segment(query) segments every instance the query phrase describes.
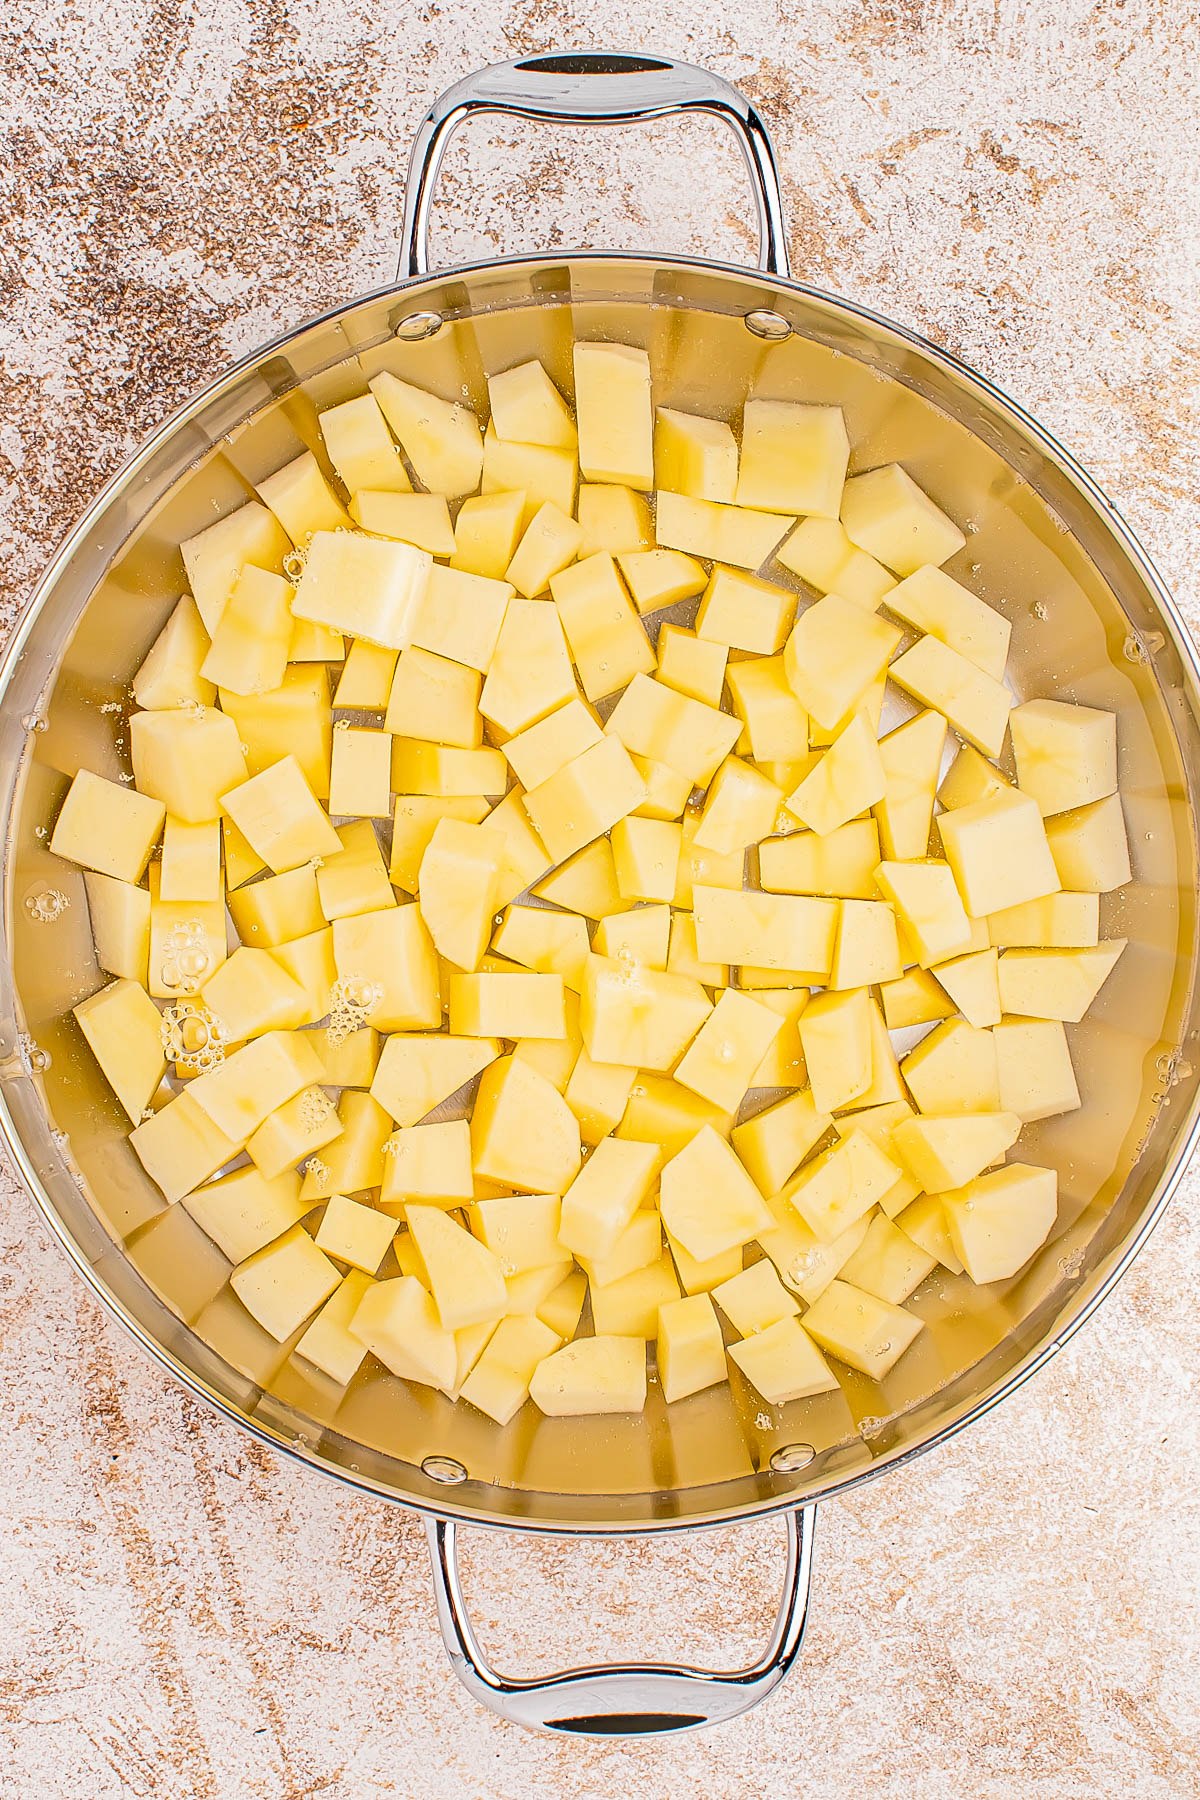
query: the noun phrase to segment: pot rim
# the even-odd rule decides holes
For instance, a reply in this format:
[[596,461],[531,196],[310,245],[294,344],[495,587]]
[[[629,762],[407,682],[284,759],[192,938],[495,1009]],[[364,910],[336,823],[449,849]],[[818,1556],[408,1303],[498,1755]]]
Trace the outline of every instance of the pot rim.
[[[389,282],[302,321],[233,361],[173,410],[113,473],[61,541],[19,613],[0,663],[1,707],[34,623],[79,545],[114,496],[125,490],[163,443],[234,382],[317,326],[333,323],[358,306],[418,293],[444,280],[549,263],[556,266],[591,262],[672,268],[736,279],[763,291],[771,288],[848,316],[857,322],[894,336],[979,396],[1034,442],[1077,489],[1147,585],[1181,663],[1191,708],[1200,716],[1200,654],[1169,590],[1150,555],[1114,504],[1068,449],[1005,391],[949,350],[869,307],[795,279],[707,258],[633,251],[571,250],[556,255],[534,252],[455,265],[433,274]],[[1200,1091],[1180,1118],[1173,1146],[1140,1221],[1102,1281],[1090,1292],[1085,1289],[1049,1342],[1036,1345],[1000,1380],[960,1414],[919,1442],[881,1454],[872,1466],[798,1494],[773,1495],[732,1508],[627,1523],[512,1517],[465,1504],[414,1497],[323,1457],[312,1447],[245,1413],[184,1364],[142,1325],[103,1281],[57,1213],[26,1149],[0,1084],[0,1132],[25,1188],[92,1292],[140,1345],[188,1391],[269,1447],[362,1493],[410,1508],[421,1515],[491,1528],[567,1537],[643,1536],[712,1527],[786,1511],[843,1494],[938,1447],[990,1412],[1051,1359],[1111,1294],[1159,1223],[1200,1141]]]

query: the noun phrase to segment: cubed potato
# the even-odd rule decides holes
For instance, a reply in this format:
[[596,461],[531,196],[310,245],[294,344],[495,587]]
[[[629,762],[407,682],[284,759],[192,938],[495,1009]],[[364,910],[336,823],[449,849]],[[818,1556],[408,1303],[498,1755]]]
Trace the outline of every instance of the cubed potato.
[[669,1404],[724,1381],[727,1375],[723,1337],[711,1301],[706,1293],[699,1292],[660,1305],[657,1330],[657,1368],[663,1395]]
[[769,656],[782,650],[796,615],[796,595],[790,591],[754,576],[723,567],[715,567],[695,618],[698,637],[753,654]]
[[639,612],[644,615],[673,605],[701,593],[709,579],[703,565],[693,558],[678,551],[656,548],[651,550],[617,553],[618,567]]
[[624,911],[628,905],[617,884],[615,867],[610,842],[602,838],[590,844],[553,870],[551,874],[536,884],[533,891],[538,897],[592,919],[602,919],[610,913]]
[[1111,973],[1126,946],[1125,938],[1103,941],[1094,948],[1066,949],[1014,949],[1005,951],[999,962],[1000,999],[1004,1012],[1038,1018],[1077,1022],[1082,1019]]
[[385,1146],[392,1129],[392,1121],[383,1107],[366,1092],[348,1088],[340,1096],[337,1107],[339,1134],[325,1145],[320,1156],[310,1160],[305,1169],[301,1198],[308,1206],[337,1194],[351,1194],[381,1187],[385,1173]]
[[645,349],[609,342],[575,342],[573,353],[580,472],[589,481],[618,483],[644,492],[654,487],[653,416],[650,363]]
[[503,794],[507,784],[507,769],[501,751],[487,746],[471,749],[429,743],[404,737],[394,737],[392,742],[391,783],[393,792],[444,798]]
[[[878,1101],[868,1094],[861,1097],[858,1109],[834,1120],[833,1124],[838,1136],[844,1139],[858,1131],[868,1135],[891,1161],[899,1166],[901,1159],[893,1144],[892,1137],[897,1124],[914,1116],[914,1109],[899,1088],[894,1097],[886,1102]],[[903,1170],[894,1185],[880,1196],[878,1203],[882,1212],[893,1219],[920,1191],[917,1183]]]
[[938,1025],[905,1056],[900,1067],[905,1082],[922,1113],[938,1114],[993,1112],[1001,1111],[995,1043],[991,1032],[974,1027],[962,1020],[953,1017]]
[[719,708],[726,674],[729,647],[686,628],[664,623],[659,632],[657,660],[659,680],[667,686],[715,708]]
[[728,964],[701,961],[697,953],[694,918],[689,912],[675,911],[670,918],[669,944],[666,967],[672,973],[688,976],[706,986],[727,986],[730,978]]
[[1058,888],[1059,880],[1037,804],[1029,797],[1011,789],[940,815],[939,827],[943,848],[969,915],[976,918],[1047,895]]
[[364,912],[380,910],[395,903],[374,826],[369,818],[362,818],[337,828],[337,835],[342,848],[338,854],[322,861],[315,873],[321,913],[327,921]]
[[925,1191],[941,1193],[964,1185],[988,1166],[999,1161],[1019,1136],[1022,1122],[1017,1115],[1004,1112],[985,1112],[976,1114],[930,1115],[902,1121],[893,1129],[892,1142],[910,1173]]
[[743,1257],[742,1247],[738,1246],[704,1262],[699,1262],[668,1234],[668,1243],[684,1295],[708,1295],[717,1284],[732,1277],[742,1269]]
[[581,1145],[578,1123],[560,1093],[533,1068],[515,1058],[505,1057],[491,1063],[482,1074],[471,1121],[471,1143],[475,1173],[485,1179],[515,1185],[529,1192],[565,1193],[581,1165]]
[[750,752],[758,762],[792,761],[805,755],[808,747],[808,716],[788,682],[783,656],[769,656],[729,664],[727,678],[735,710],[744,723]]
[[366,1291],[351,1321],[350,1330],[394,1375],[450,1392],[456,1380],[457,1359],[454,1335],[442,1326],[433,1298],[415,1275],[401,1275],[398,1279],[376,1282]]
[[343,663],[346,655],[346,640],[344,634],[325,625],[309,621],[293,619],[287,655],[290,663]]
[[375,397],[368,394],[321,411],[319,421],[329,458],[348,491],[353,494],[365,489],[404,492],[411,492],[411,482]]
[[350,1333],[349,1326],[368,1288],[372,1285],[371,1278],[360,1270],[352,1269],[311,1322],[297,1343],[295,1353],[313,1364],[339,1385],[348,1385],[367,1355],[367,1347]]
[[813,831],[798,831],[760,843],[758,859],[760,884],[766,891],[873,900],[879,896],[873,875],[880,862],[879,833],[874,819],[856,819],[823,836]]
[[240,947],[220,965],[199,991],[202,1003],[223,1028],[225,1043],[239,1043],[270,1030],[298,1028],[308,1022],[307,998],[302,988],[283,970],[266,949]]
[[812,1304],[834,1279],[866,1235],[870,1217],[866,1212],[828,1243],[823,1242],[798,1215],[783,1193],[767,1202],[773,1221],[770,1229],[759,1234],[758,1242],[774,1264],[783,1282],[808,1305]]
[[665,1227],[697,1261],[704,1261],[752,1240],[761,1230],[770,1229],[771,1217],[758,1190],[729,1144],[710,1126],[705,1126],[662,1168],[660,1209]]
[[281,683],[289,655],[293,624],[291,608],[293,589],[283,577],[248,564],[237,578],[219,618],[200,672],[208,682],[244,694],[271,690]]
[[581,985],[583,965],[591,949],[586,924],[582,918],[539,907],[514,906],[508,908],[492,939],[492,949],[514,962],[540,973],[560,974],[565,984],[578,991]]
[[465,972],[477,969],[491,936],[507,846],[503,834],[483,824],[476,825],[446,818],[439,821],[422,859],[419,874],[419,906],[437,952]]
[[271,1031],[227,1056],[221,1064],[191,1081],[186,1093],[229,1138],[243,1143],[270,1114],[322,1076],[321,1062],[306,1037],[297,1031]]
[[[385,721],[386,731],[407,738],[471,749],[482,743],[482,721],[478,711],[483,681],[477,670],[414,645],[400,653],[392,683]],[[337,755],[339,730],[334,737],[335,764]]]
[[240,745],[238,725],[223,713],[209,709],[198,715],[190,711],[136,713],[130,720],[130,747],[135,780],[139,793],[164,803],[168,812],[189,824],[219,818],[223,794],[246,779],[247,762]]
[[73,779],[50,839],[50,851],[100,874],[131,884],[139,882],[161,831],[166,809],[160,799],[132,790],[80,769]]
[[191,591],[206,631],[212,636],[231,589],[246,563],[281,574],[283,559],[293,548],[285,531],[268,508],[252,500],[182,543],[180,547]]
[[694,834],[694,843],[700,848],[724,855],[746,847],[764,837],[771,831],[783,800],[782,791],[751,764],[735,757],[728,757],[718,769],[709,786],[699,824]]
[[646,1340],[657,1337],[660,1307],[679,1301],[680,1289],[671,1257],[663,1254],[654,1262],[608,1283],[590,1282],[590,1294],[594,1326],[598,1335],[639,1336]]
[[893,906],[922,964],[941,961],[961,951],[971,936],[970,924],[949,863],[934,859],[921,861],[882,861],[876,872],[876,882],[883,895]]
[[1034,699],[1014,708],[1010,720],[1018,786],[1036,801],[1043,815],[1057,814],[1093,803],[1117,793],[1116,716],[1112,712],[1051,699]]
[[405,1209],[409,1227],[426,1274],[443,1329],[454,1332],[478,1323],[499,1319],[507,1303],[503,1268],[496,1254],[437,1207],[408,1204]]
[[582,534],[578,555],[581,560],[599,552],[615,556],[621,553],[634,553],[651,548],[655,542],[647,497],[628,487],[614,484],[584,484],[579,487],[576,505],[576,515]]
[[886,783],[885,792],[876,809],[883,856],[896,860],[922,859],[928,854],[933,805],[946,735],[946,722],[937,712],[925,711],[886,735],[880,742],[879,751]]
[[874,610],[888,591],[896,585],[894,576],[871,556],[852,543],[839,520],[812,516],[803,518],[776,552],[776,559],[820,594],[836,593]]
[[227,898],[235,927],[243,942],[255,948],[269,948],[321,929],[326,921],[321,907],[316,873],[309,863],[298,868],[257,882]]
[[160,897],[157,865],[150,868],[150,937],[147,987],[154,998],[173,998],[181,993],[193,993],[225,962],[227,951],[227,932],[224,906],[219,902],[164,902]]
[[609,736],[571,760],[553,776],[525,794],[524,806],[537,832],[555,862],[561,862],[630,814],[645,795],[645,787],[631,762],[626,748],[616,737]]
[[272,870],[279,874],[317,857],[339,854],[342,847],[328,816],[316,798],[295,758],[288,755],[270,768],[226,790],[221,797],[221,805],[239,829]]
[[897,1222],[905,1235],[952,1274],[963,1274],[963,1265],[955,1252],[951,1241],[944,1207],[940,1196],[922,1194],[901,1212]]
[[890,904],[874,901],[844,899],[839,902],[839,922],[828,986],[835,990],[861,989],[899,979],[902,971],[894,911]]
[[237,1264],[291,1230],[310,1208],[300,1198],[300,1177],[291,1169],[268,1181],[251,1163],[183,1195],[181,1205],[231,1262]]
[[371,1086],[380,1058],[381,1046],[379,1033],[366,1027],[343,1034],[340,1030],[320,1029],[312,1033],[313,1042],[324,1069],[323,1084],[331,1087],[366,1089]]
[[360,993],[367,1010],[360,1022],[385,1031],[439,1028],[443,1020],[436,954],[418,907],[405,905],[339,919],[331,925],[338,979]]
[[179,600],[140,666],[132,684],[133,696],[139,708],[169,710],[191,703],[206,707],[211,706],[216,696],[215,685],[200,673],[211,642],[194,600],[186,593]]
[[348,531],[317,531],[310,542],[303,571],[292,600],[293,615],[387,648],[404,649],[410,641],[416,609],[428,582],[432,561],[428,552],[402,542]]
[[739,720],[673,690],[641,673],[635,676],[608,717],[606,732],[620,741],[627,750],[666,764],[696,785],[707,785],[723,758],[730,752],[740,733]]
[[874,806],[886,793],[886,781],[874,731],[868,719],[861,713],[855,717],[786,800],[787,810],[813,831],[826,835]]
[[838,914],[835,901],[805,896],[782,895],[695,885],[692,895],[698,954],[706,961],[748,964],[753,958],[761,968],[812,973],[818,983],[824,980],[832,961]]
[[1131,878],[1128,840],[1121,799],[1115,794],[1082,807],[1056,815],[1046,822],[1047,838],[1059,877],[1064,887],[1092,894],[1109,892],[1126,884]]
[[637,1071],[634,1067],[596,1063],[583,1051],[579,1051],[564,1092],[564,1098],[579,1122],[582,1141],[594,1147],[618,1125],[625,1111]]
[[944,809],[950,810],[988,798],[996,793],[1011,789],[1013,784],[992,763],[970,744],[964,744],[959,750],[951,766],[938,788],[938,797]]
[[1091,947],[1099,941],[1099,896],[1093,892],[1075,893],[1057,892],[1045,897],[996,911],[987,917],[987,928],[992,944],[999,947],[1046,948]]
[[437,1207],[452,1209],[473,1196],[470,1126],[466,1120],[452,1120],[402,1127],[390,1134],[383,1147],[384,1160],[381,1203],[405,1205],[413,1198]]
[[737,990],[726,988],[676,1068],[675,1079],[725,1111],[736,1113],[755,1073],[783,1022],[778,1014]]
[[454,498],[472,493],[479,486],[483,457],[482,435],[475,414],[458,400],[448,401],[406,383],[385,370],[373,377],[369,384],[384,416],[425,489]]
[[840,1280],[834,1280],[805,1315],[805,1329],[826,1352],[868,1377],[881,1381],[924,1327],[924,1321],[901,1308]]
[[680,860],[674,904],[679,909],[692,910],[695,885],[739,891],[743,888],[746,858],[742,848],[723,854],[704,849],[696,844],[695,839],[701,816],[700,811],[690,810],[683,815]]
[[979,1284],[1010,1278],[1017,1273],[1048,1238],[1057,1218],[1057,1171],[1015,1162],[972,1181],[959,1191],[941,1196],[952,1245],[971,1279]]
[[577,441],[576,425],[570,409],[540,361],[532,360],[500,373],[489,375],[488,385],[492,424],[500,437],[522,443],[574,448]]
[[386,1038],[370,1088],[373,1098],[383,1106],[399,1126],[412,1126],[464,1086],[501,1054],[501,1043],[497,1037],[469,1037],[420,1033],[397,1033]]
[[476,825],[489,816],[488,802],[481,797],[468,796],[440,797],[420,795],[399,795],[395,801],[391,854],[388,874],[391,884],[413,894],[417,893],[421,862],[439,822],[447,817]]
[[999,756],[1006,737],[1013,696],[1005,686],[937,638],[926,635],[889,665],[888,675],[920,703],[943,714],[952,726],[987,757]]
[[581,1271],[575,1271],[562,1279],[537,1306],[536,1316],[562,1340],[570,1340],[578,1328],[587,1292],[587,1278]]
[[303,990],[308,1001],[308,1015],[305,1023],[311,1024],[331,1013],[335,1003],[334,989],[338,979],[332,927],[328,927],[270,948],[271,957]]
[[574,698],[532,726],[510,738],[503,746],[503,752],[519,782],[526,789],[536,786],[556,773],[576,756],[601,741],[603,734],[594,712],[578,698]]
[[869,687],[879,676],[902,637],[900,629],[855,602],[830,593],[800,614],[784,649],[785,669],[790,685],[807,712],[829,730],[858,705]]
[[639,817],[680,821],[692,793],[693,783],[665,764],[631,752],[631,760],[646,789],[646,797],[635,810],[635,815]]
[[532,601],[545,592],[552,578],[575,560],[582,543],[582,531],[577,522],[551,502],[546,502],[538,510],[526,528],[505,574],[505,579],[527,600]]
[[631,1272],[646,1268],[660,1260],[662,1255],[662,1225],[658,1214],[652,1207],[646,1207],[636,1211],[614,1241],[611,1249],[598,1257],[580,1254],[578,1259],[588,1275],[590,1285],[607,1286],[622,1279]]
[[539,601],[514,598],[508,603],[479,703],[482,714],[507,734],[517,734],[576,696],[575,677],[557,609]]
[[329,810],[336,815],[387,818],[391,811],[391,757],[392,739],[386,731],[347,727],[334,730],[330,781]]
[[1063,1022],[1049,1019],[1005,1018],[993,1028],[1001,1108],[1017,1115],[1025,1123],[1078,1109],[1081,1101]]
[[936,566],[926,565],[913,572],[886,593],[886,608],[919,632],[930,634],[959,653],[996,680],[1003,681],[1012,627],[1005,617]]
[[833,406],[819,406],[767,399],[749,399],[744,403],[742,448],[736,498],[738,504],[781,513],[813,515],[833,519],[838,518],[849,455],[849,439],[841,408]]
[[109,1085],[134,1125],[139,1123],[167,1069],[159,1011],[142,986],[132,979],[117,979],[73,1008],[74,1016]]
[[520,490],[514,492],[486,492],[463,501],[454,526],[455,542],[449,570],[501,583],[524,529],[525,492]]
[[514,593],[510,582],[471,571],[436,564],[430,569],[427,583],[415,609],[411,635],[411,645],[481,674],[488,672],[497,653],[501,632]]
[[511,974],[480,973],[451,975],[449,1016],[451,1032],[470,1038],[565,1038],[564,984],[560,973]]
[[898,1305],[911,1295],[937,1264],[937,1258],[914,1241],[898,1226],[881,1213],[870,1221],[864,1241],[843,1267],[842,1276],[847,1283],[879,1299]]
[[798,1321],[788,1318],[729,1346],[729,1355],[750,1383],[768,1404],[783,1405],[790,1401],[837,1389],[839,1384],[810,1335]]
[[270,1113],[246,1141],[246,1149],[255,1164],[267,1178],[275,1177],[304,1158],[322,1149],[340,1135],[341,1125],[334,1105],[322,1088],[314,1086],[304,1089]]
[[947,515],[931,500],[899,464],[892,463],[846,481],[841,500],[841,522],[851,540],[901,577],[908,577],[927,564],[940,566],[965,545],[965,536]]
[[615,1134],[619,1138],[649,1143],[655,1146],[661,1161],[683,1149],[703,1127],[710,1126],[722,1136],[728,1136],[733,1118],[668,1077],[641,1071],[631,1090],[628,1106]]
[[[563,1035],[542,1037],[528,1035],[512,1039],[512,1054],[538,1071],[560,1094],[564,1094],[578,1058],[582,1053],[582,1039],[579,1027],[580,996],[564,985],[561,989],[562,999]],[[521,970],[507,968],[494,971],[511,979],[520,977]]]
[[969,1024],[979,1028],[992,1027],[1000,1021],[1001,1013],[998,973],[998,959],[995,947],[938,964],[936,972],[937,979]]
[[899,1163],[886,1154],[867,1132],[855,1129],[841,1141],[804,1165],[783,1191],[784,1198],[821,1242],[831,1243],[868,1212],[887,1194],[904,1171]]
[[646,1347],[642,1338],[594,1336],[567,1344],[539,1362],[530,1382],[530,1396],[543,1413],[552,1416],[639,1412],[644,1408],[646,1395]]
[[656,408],[653,443],[654,455],[654,486],[694,498],[725,503],[734,502],[738,473],[738,448],[732,430],[726,422],[663,407]]
[[334,1264],[319,1249],[301,1225],[296,1225],[276,1242],[256,1252],[231,1272],[230,1285],[242,1304],[261,1327],[280,1343],[292,1335],[330,1297],[342,1279]]
[[99,872],[89,871],[84,876],[89,917],[97,962],[101,968],[114,975],[133,980],[144,986],[148,984],[151,902],[148,890]]
[[803,1160],[816,1146],[832,1124],[832,1118],[818,1108],[809,1088],[777,1102],[734,1129],[731,1138],[732,1146],[766,1199],[778,1194]]
[[669,903],[675,894],[682,838],[680,826],[673,822],[627,816],[612,825],[610,838],[618,887],[626,900]]
[[891,1031],[934,1022],[953,1016],[956,1008],[934,975],[919,967],[911,969],[898,980],[881,985],[881,996],[887,1028]]
[[535,1316],[505,1318],[499,1325],[463,1382],[460,1391],[462,1397],[500,1425],[508,1424],[528,1398],[531,1381],[538,1366],[561,1346],[561,1336]]
[[542,504],[550,501],[566,514],[573,512],[578,476],[577,452],[570,448],[527,444],[500,438],[490,423],[484,437],[481,495],[521,493],[523,497],[521,528],[526,528]]
[[673,1066],[713,1008],[702,986],[694,980],[593,954],[585,965],[581,1009],[581,1028],[586,1050],[592,1060],[664,1072]]
[[591,944],[596,956],[661,971],[667,968],[671,922],[671,908],[663,903],[636,907],[623,913],[611,914],[599,922]]
[[[328,675],[324,665],[289,665],[280,687],[268,693],[240,696],[226,689],[219,694],[222,712],[233,722],[244,756],[247,775],[259,774],[287,755],[293,755],[318,799],[328,799],[333,730]],[[221,794],[233,781],[232,776],[216,789]]]
[[396,1233],[396,1221],[372,1207],[335,1193],[329,1200],[315,1235],[316,1246],[331,1257],[369,1274],[376,1273]]
[[560,1277],[565,1272],[571,1258],[558,1239],[561,1205],[558,1196],[518,1194],[497,1197],[473,1203],[469,1210],[472,1232],[498,1257],[506,1280],[519,1273],[561,1263]]
[[745,1337],[768,1329],[783,1319],[795,1317],[800,1310],[798,1302],[782,1284],[771,1261],[766,1257],[716,1286],[711,1296],[739,1335]]
[[189,901],[214,902],[224,900],[221,863],[221,829],[217,819],[192,825],[168,815],[165,821],[159,875],[159,893],[164,900],[175,902]]
[[762,566],[795,520],[795,515],[783,515],[695,498],[660,488],[656,494],[656,533],[661,547],[754,572]]

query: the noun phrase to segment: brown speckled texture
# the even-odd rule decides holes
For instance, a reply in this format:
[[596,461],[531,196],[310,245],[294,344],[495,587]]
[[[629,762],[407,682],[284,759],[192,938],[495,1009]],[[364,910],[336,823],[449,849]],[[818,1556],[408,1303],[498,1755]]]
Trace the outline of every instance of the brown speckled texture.
[[[743,1721],[698,1739],[631,1747],[540,1741],[481,1713],[454,1684],[437,1638],[418,1520],[284,1464],[203,1412],[134,1351],[82,1288],[6,1170],[0,1205],[0,1800],[289,1800],[421,1795],[433,1800],[746,1799],[800,1793],[808,1800],[1181,1800],[1200,1793],[1199,1173],[1115,1299],[1054,1364],[999,1412],[919,1465],[824,1508],[812,1626],[800,1670],[777,1698]],[[316,7],[265,0],[80,0],[65,12],[14,0],[2,24],[3,194],[0,565],[6,621],[66,524],[140,436],[229,356],[392,272],[407,142],[426,97],[481,62],[594,41],[661,48],[713,66],[757,96],[775,126],[799,272],[917,326],[997,379],[1077,450],[1151,545],[1193,622],[1200,623],[1199,315],[1192,263],[1199,230],[1195,0],[821,0],[664,8],[615,0]],[[767,1627],[777,1578],[778,1528],[766,1524],[659,1543],[571,1545],[475,1535],[466,1572],[486,1642],[522,1669],[605,1652],[735,1660]],[[576,242],[666,246],[742,258],[751,248],[737,159],[712,131],[664,126],[596,141],[523,127],[476,134],[450,155],[435,235],[441,259]]]

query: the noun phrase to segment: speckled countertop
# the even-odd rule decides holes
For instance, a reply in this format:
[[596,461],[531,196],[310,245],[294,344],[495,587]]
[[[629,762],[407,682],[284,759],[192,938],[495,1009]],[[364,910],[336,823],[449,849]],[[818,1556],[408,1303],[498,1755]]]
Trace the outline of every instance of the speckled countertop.
[[[453,1682],[437,1635],[418,1520],[288,1466],[203,1412],[134,1351],[82,1288],[7,1169],[0,1169],[0,1787],[1,1800],[290,1800],[422,1795],[432,1800],[805,1798],[809,1800],[1178,1800],[1200,1793],[1200,1169],[1116,1296],[1044,1374],[970,1432],[915,1466],[823,1508],[812,1624],[798,1673],[757,1713],[703,1737],[632,1747],[541,1741],[483,1714]],[[58,10],[13,0],[0,29],[4,158],[0,168],[0,579],[7,622],[61,531],[138,439],[231,355],[391,274],[408,139],[427,98],[479,63],[588,42],[664,50],[716,68],[759,100],[777,135],[797,273],[911,323],[996,379],[1077,450],[1149,543],[1194,624],[1200,627],[1200,314],[1192,265],[1200,230],[1196,0],[795,0],[731,0],[727,8],[545,0],[322,6],[266,0],[81,0]],[[566,1544],[472,1534],[467,1578],[486,1641],[514,1668],[609,1652],[733,1661],[764,1633],[774,1606],[779,1528],[767,1523],[653,1544]],[[657,245],[743,259],[751,247],[737,158],[712,129],[666,126],[594,139],[517,127],[474,135],[450,155],[435,232],[442,260],[547,244]]]

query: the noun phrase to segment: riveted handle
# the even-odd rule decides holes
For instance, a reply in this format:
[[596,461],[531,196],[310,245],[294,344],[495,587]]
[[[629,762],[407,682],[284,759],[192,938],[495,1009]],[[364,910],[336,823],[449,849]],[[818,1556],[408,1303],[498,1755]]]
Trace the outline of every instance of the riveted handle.
[[462,121],[484,112],[572,124],[626,124],[679,114],[704,113],[723,120],[733,131],[746,162],[757,207],[760,237],[758,266],[766,273],[787,277],[789,270],[780,186],[772,142],[760,114],[737,88],[710,72],[668,57],[589,51],[526,58],[485,68],[463,79],[437,98],[417,131],[410,160],[402,232],[401,279],[429,273],[428,226],[437,175],[451,134]]
[[429,1520],[428,1529],[439,1623],[450,1660],[458,1679],[476,1700],[512,1723],[561,1735],[632,1738],[682,1733],[729,1720],[760,1702],[785,1678],[799,1651],[806,1623],[816,1510],[812,1504],[785,1513],[786,1549],[782,1597],[772,1636],[760,1659],[741,1669],[718,1672],[685,1665],[632,1663],[573,1668],[537,1679],[513,1680],[498,1674],[483,1653],[469,1619],[459,1573],[455,1524],[448,1520]]

